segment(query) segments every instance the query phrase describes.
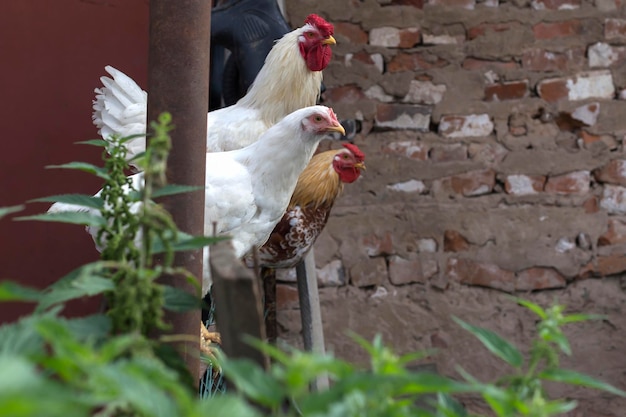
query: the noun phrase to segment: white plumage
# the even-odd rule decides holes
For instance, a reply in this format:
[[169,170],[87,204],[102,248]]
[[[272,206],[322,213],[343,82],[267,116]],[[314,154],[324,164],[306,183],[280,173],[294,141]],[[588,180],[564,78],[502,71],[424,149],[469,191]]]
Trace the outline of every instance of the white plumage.
[[[214,223],[218,235],[230,234],[237,258],[242,257],[254,247],[263,244],[285,212],[300,175],[311,159],[320,140],[332,132],[344,132],[333,111],[326,106],[311,106],[291,113],[264,133],[256,142],[240,150],[207,154],[206,168],[205,217],[205,235],[212,235]],[[99,216],[98,210],[79,206],[57,203],[50,208],[49,212],[70,211],[88,211]],[[132,175],[133,187],[140,188],[143,184],[143,173]],[[210,284],[206,268],[203,279],[203,291],[207,291]],[[95,227],[88,230],[95,240],[98,231]],[[138,212],[138,205],[133,209]]]
[[[265,62],[246,95],[234,105],[209,112],[207,116],[207,135],[206,152],[228,151],[242,148],[254,142],[269,128],[290,113],[304,107],[315,105],[319,97],[322,75],[321,68],[325,67],[330,57],[330,44],[335,43],[332,33],[332,26],[317,16],[301,27],[284,35],[274,46],[267,56]],[[134,134],[146,134],[147,94],[129,77],[122,72],[110,66],[104,68],[112,77],[100,77],[104,87],[96,89],[96,98],[93,103],[93,120],[104,140],[113,135],[126,136]],[[145,150],[145,137],[140,137],[128,142],[128,159]],[[311,56],[322,53],[324,63],[311,64],[319,70],[310,70],[309,50]]]

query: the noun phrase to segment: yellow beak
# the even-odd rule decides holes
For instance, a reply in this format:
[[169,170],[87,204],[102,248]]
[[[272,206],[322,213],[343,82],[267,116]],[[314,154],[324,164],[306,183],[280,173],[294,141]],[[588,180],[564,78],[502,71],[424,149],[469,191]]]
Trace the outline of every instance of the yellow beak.
[[327,129],[327,131],[334,131],[339,132],[343,135],[345,136],[345,129],[339,124],[335,126],[329,126]]
[[364,162],[359,162],[355,164],[354,163],[354,167],[358,168],[360,170],[366,170],[366,166],[365,166]]
[[336,41],[334,37],[333,36],[329,36],[329,37],[323,40],[322,41],[321,43],[325,45],[332,45],[336,44]]

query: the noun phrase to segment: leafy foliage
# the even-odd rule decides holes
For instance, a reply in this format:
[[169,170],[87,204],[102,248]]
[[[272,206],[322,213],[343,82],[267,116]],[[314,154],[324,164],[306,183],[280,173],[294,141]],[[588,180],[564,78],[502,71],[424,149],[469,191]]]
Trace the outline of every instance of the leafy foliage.
[[[126,142],[129,138],[84,141],[87,145],[104,147],[104,168],[76,161],[56,167],[86,171],[105,180],[102,192],[97,197],[66,194],[32,200],[38,202],[60,202],[84,207],[84,212],[39,214],[18,219],[56,221],[99,228],[98,242],[104,249],[101,260],[77,268],[43,291],[8,281],[0,282],[0,301],[35,302],[34,313],[0,328],[0,417],[68,416],[73,417],[143,416],[288,417],[297,416],[320,417],[465,417],[469,415],[455,396],[465,393],[479,393],[496,416],[546,417],[565,413],[577,407],[574,401],[548,399],[542,385],[546,381],[582,386],[626,397],[626,392],[581,373],[559,367],[560,354],[572,355],[570,344],[561,329],[564,325],[600,317],[581,314],[564,315],[564,306],[554,305],[546,309],[525,300],[515,300],[538,316],[537,334],[526,358],[515,346],[493,332],[455,318],[456,323],[479,339],[488,351],[508,365],[511,371],[492,383],[480,382],[460,368],[464,382],[428,372],[410,372],[408,365],[432,353],[426,352],[398,356],[377,335],[371,343],[353,334],[355,340],[370,356],[369,366],[359,366],[331,356],[280,348],[255,340],[248,341],[273,359],[269,371],[246,359],[232,360],[219,353],[216,366],[234,389],[218,395],[199,397],[176,351],[163,340],[149,339],[150,332],[163,327],[163,310],[184,311],[200,307],[197,296],[156,282],[163,272],[196,282],[188,272],[172,266],[173,252],[200,248],[219,239],[188,235],[178,231],[170,216],[152,200],[156,197],[197,190],[193,187],[166,184],[166,158],[171,145],[168,132],[172,129],[169,114],[150,124],[154,133],[146,150],[133,161],[144,170],[145,187],[135,190],[126,176]],[[107,313],[71,319],[60,316],[66,301],[101,294],[107,298]],[[318,391],[309,389],[323,375],[331,380],[330,388]],[[23,206],[0,208],[0,218],[23,210]],[[160,254],[160,262],[153,262],[153,255]]]

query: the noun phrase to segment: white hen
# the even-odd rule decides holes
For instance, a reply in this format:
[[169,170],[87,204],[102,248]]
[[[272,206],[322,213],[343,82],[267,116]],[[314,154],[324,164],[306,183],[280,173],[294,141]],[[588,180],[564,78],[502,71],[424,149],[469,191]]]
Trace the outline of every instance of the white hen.
[[[264,133],[256,142],[240,150],[207,154],[206,168],[205,219],[205,235],[212,235],[214,223],[218,235],[230,234],[237,257],[242,257],[254,247],[263,245],[286,210],[300,175],[311,159],[321,139],[334,132],[346,133],[331,108],[323,106],[311,106],[291,113]],[[55,203],[48,212],[73,211],[88,211],[99,215],[96,209],[59,203]],[[137,188],[143,185],[143,173],[132,175],[133,187]],[[203,293],[208,290],[210,284],[206,271],[203,280]],[[88,230],[95,240],[98,231],[95,227]]]
[[[323,70],[328,64],[332,53],[329,45],[334,44],[333,26],[317,15],[311,14],[305,21],[305,25],[286,34],[276,43],[267,56],[265,62],[246,95],[234,105],[210,112],[207,116],[207,152],[229,151],[242,148],[254,142],[269,128],[290,113],[304,107],[315,105],[319,96]],[[93,120],[103,138],[108,139],[111,135],[127,136],[133,134],[145,134],[147,95],[131,78],[110,66],[104,68],[114,78],[100,77],[104,87],[96,89],[96,98],[93,104]],[[128,142],[129,159],[145,149],[145,137],[139,137]]]

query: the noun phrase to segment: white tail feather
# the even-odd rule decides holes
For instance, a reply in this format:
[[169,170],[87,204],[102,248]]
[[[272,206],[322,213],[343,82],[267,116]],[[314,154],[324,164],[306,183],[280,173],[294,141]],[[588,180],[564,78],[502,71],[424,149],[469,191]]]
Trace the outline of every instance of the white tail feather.
[[[109,140],[112,136],[124,137],[138,134],[145,135],[146,129],[147,103],[147,93],[140,88],[130,77],[110,66],[104,68],[113,78],[104,76],[100,78],[104,87],[95,89],[96,97],[93,103],[93,113],[92,118],[94,125],[98,128],[98,132],[105,140]],[[139,137],[126,142],[128,152],[127,159],[131,159],[145,150],[145,137]]]

